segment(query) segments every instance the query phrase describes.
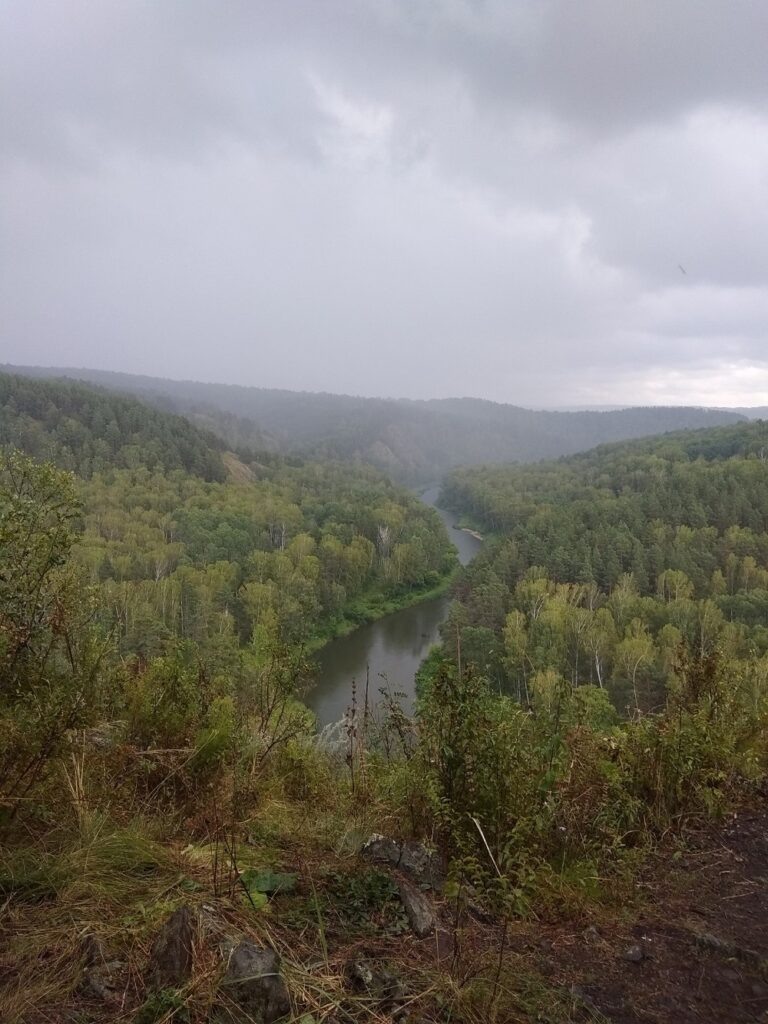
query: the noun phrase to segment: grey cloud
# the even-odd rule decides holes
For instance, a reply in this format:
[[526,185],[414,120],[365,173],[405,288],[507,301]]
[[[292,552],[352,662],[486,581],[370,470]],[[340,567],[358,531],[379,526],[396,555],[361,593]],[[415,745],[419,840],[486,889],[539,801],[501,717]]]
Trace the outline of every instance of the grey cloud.
[[623,4],[607,0],[390,0],[275,2],[188,0],[130,3],[42,0],[5,7],[0,16],[0,93],[3,97],[0,164],[1,354],[7,361],[75,364],[275,386],[419,396],[467,393],[538,405],[683,396],[710,401],[713,388],[740,395],[739,404],[768,401],[768,259],[768,74],[762,52],[768,26],[766,5],[709,0]]

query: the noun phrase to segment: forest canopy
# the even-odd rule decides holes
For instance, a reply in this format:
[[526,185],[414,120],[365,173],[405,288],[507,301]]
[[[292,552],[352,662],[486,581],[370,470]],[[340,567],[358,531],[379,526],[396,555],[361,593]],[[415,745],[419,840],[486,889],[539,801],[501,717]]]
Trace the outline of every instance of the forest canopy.
[[454,618],[464,637],[464,656],[482,663],[498,685],[523,694],[536,674],[552,670],[576,685],[584,682],[612,688],[621,707],[629,703],[651,706],[660,700],[682,642],[702,656],[718,648],[750,665],[750,671],[767,670],[768,635],[768,423],[757,422],[602,447],[568,459],[524,467],[457,469],[444,481],[443,500],[494,537],[459,582]]

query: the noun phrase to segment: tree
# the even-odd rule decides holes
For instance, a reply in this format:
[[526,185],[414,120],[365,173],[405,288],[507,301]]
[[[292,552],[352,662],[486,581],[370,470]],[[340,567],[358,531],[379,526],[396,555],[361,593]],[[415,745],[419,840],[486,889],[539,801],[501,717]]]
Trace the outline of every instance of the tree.
[[631,684],[634,700],[635,708],[638,712],[640,708],[638,689],[638,681],[641,671],[652,664],[656,651],[653,641],[648,632],[647,627],[640,619],[633,619],[628,628],[626,635],[617,646],[615,650],[615,660],[616,668]]
[[14,451],[0,459],[0,715],[0,776],[3,795],[13,814],[61,748],[69,731],[87,724],[98,711],[101,666],[108,644],[94,629],[95,605],[81,575],[69,558],[74,538],[73,527],[80,511],[71,476],[48,465],[40,465]]

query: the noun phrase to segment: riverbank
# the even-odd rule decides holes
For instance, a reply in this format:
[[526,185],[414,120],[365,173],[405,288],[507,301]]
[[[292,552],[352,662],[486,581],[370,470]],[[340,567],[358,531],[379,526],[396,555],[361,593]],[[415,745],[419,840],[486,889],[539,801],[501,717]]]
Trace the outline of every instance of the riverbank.
[[316,635],[310,651],[318,657],[315,684],[303,699],[314,712],[320,727],[339,720],[349,703],[351,682],[371,678],[377,695],[382,684],[399,693],[407,714],[412,710],[416,694],[415,678],[424,659],[441,640],[440,629],[448,614],[450,603],[448,595],[455,574],[478,553],[481,543],[478,538],[456,527],[451,513],[435,505],[439,490],[434,487],[421,495],[421,500],[434,509],[455,549],[459,565],[434,585],[386,597],[379,595],[353,603]]
[[434,585],[410,590],[398,595],[370,594],[361,596],[347,606],[342,613],[326,623],[311,636],[305,647],[307,654],[315,654],[332,641],[351,634],[360,627],[377,621],[391,614],[445,595],[448,591],[458,569],[454,569]]

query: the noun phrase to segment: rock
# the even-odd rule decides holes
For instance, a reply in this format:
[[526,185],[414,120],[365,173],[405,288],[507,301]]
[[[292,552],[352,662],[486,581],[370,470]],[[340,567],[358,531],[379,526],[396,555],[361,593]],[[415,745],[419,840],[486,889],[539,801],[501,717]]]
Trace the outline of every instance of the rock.
[[374,863],[387,864],[391,866],[397,866],[400,860],[401,848],[395,841],[380,834],[373,834],[362,847],[361,854],[363,858]]
[[589,943],[600,941],[601,938],[600,933],[596,926],[590,925],[582,932],[582,936],[585,941]]
[[400,860],[398,866],[416,879],[435,888],[439,888],[443,880],[437,855],[433,852],[428,850],[422,843],[407,841],[402,845]]
[[84,744],[102,750],[108,750],[117,747],[123,739],[126,725],[124,721],[118,720],[110,722],[104,722],[84,730],[82,734]]
[[420,938],[424,938],[434,931],[436,924],[436,918],[431,903],[424,894],[414,884],[402,878],[398,883],[399,894],[413,932]]
[[736,959],[754,966],[759,966],[761,962],[760,955],[756,951],[741,947],[710,933],[698,933],[696,937],[696,943],[703,948],[719,954],[730,959]]
[[94,965],[85,972],[84,983],[85,990],[109,1005],[115,1005],[121,1001],[124,989],[123,974],[126,966],[124,962],[115,960]]
[[[280,973],[280,958],[273,950],[260,948],[248,940],[242,939],[229,954],[226,972],[220,984],[227,997],[227,1007],[216,1019],[224,1021],[246,1021],[256,1024],[271,1024],[290,1014],[290,1002],[287,987]],[[229,1005],[234,1004],[235,1012]]]
[[188,908],[182,906],[170,915],[156,937],[151,950],[148,974],[148,983],[150,988],[161,989],[174,989],[183,986],[191,975],[193,963],[193,946],[196,923]]
[[641,944],[632,944],[623,954],[621,958],[628,962],[639,963],[645,959],[645,951]]
[[122,997],[124,987],[123,974],[126,964],[118,960],[108,961],[102,941],[95,933],[89,932],[81,937],[81,953],[84,966],[84,970],[81,988],[86,994],[97,997],[108,1004],[117,1003]]
[[[382,1012],[393,1012],[406,995],[401,979],[386,967],[364,959],[356,959],[348,963],[345,973],[349,984],[353,991],[361,995],[365,995],[376,1002],[377,1009]],[[393,1019],[397,1019],[395,1012]]]
[[410,840],[402,843],[379,834],[373,834],[360,850],[363,858],[374,863],[385,864],[403,871],[420,883],[438,889],[442,886],[443,876],[437,854],[429,850],[421,843]]
[[87,968],[96,965],[100,965],[106,963],[106,955],[102,941],[99,936],[92,932],[88,932],[81,937],[81,950],[84,966]]

